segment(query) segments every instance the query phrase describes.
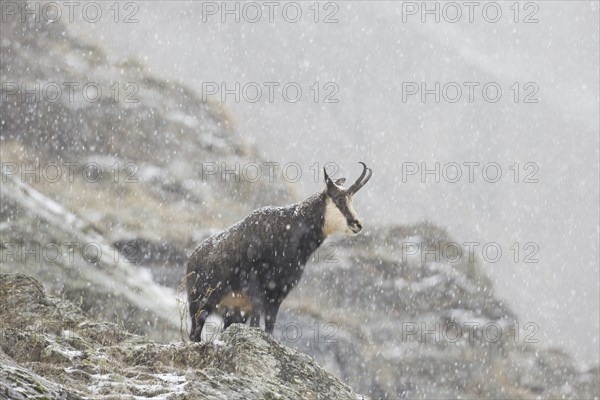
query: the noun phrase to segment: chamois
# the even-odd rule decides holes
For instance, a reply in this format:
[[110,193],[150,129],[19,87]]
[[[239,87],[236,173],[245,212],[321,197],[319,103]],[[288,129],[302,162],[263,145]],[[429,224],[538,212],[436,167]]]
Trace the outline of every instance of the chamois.
[[[261,311],[265,314],[265,331],[272,334],[280,304],[300,279],[307,261],[312,254],[330,234],[341,232],[349,235],[358,234],[363,227],[352,206],[353,195],[366,184],[373,172],[362,162],[363,170],[356,182],[346,190],[343,186],[345,178],[332,181],[324,168],[325,189],[302,201],[285,207],[262,207],[224,231],[205,239],[190,257],[187,267],[187,284],[189,308],[192,321],[190,337],[191,341],[200,341],[202,329],[209,314],[214,311],[222,298],[231,292],[243,293],[251,300],[250,326],[259,327]],[[228,319],[225,327],[234,320]]]

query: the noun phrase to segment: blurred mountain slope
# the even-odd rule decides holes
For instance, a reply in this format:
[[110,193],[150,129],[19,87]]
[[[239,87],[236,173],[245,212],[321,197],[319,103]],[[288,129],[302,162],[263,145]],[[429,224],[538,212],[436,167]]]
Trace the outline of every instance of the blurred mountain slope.
[[[18,16],[3,22],[1,48],[2,55],[3,115],[1,124],[2,162],[17,164],[19,177],[38,162],[40,170],[33,185],[73,210],[85,210],[87,219],[113,239],[141,232],[147,237],[157,239],[164,237],[186,242],[189,232],[201,221],[205,224],[232,223],[250,210],[266,203],[291,200],[290,187],[276,181],[274,185],[264,180],[252,184],[230,175],[225,183],[221,175],[211,177],[214,185],[206,180],[207,164],[260,162],[253,149],[235,132],[232,120],[224,108],[201,101],[199,95],[179,84],[157,78],[145,72],[143,65],[135,60],[110,60],[100,48],[80,41],[66,32],[62,23],[49,24],[21,23]],[[43,174],[51,163],[57,163],[62,173],[62,180],[50,184]],[[219,216],[212,213],[212,206],[218,204],[229,212]],[[36,95],[26,94],[33,89]]]
[[[67,34],[62,23],[36,24],[33,19],[24,24],[14,15],[3,22],[1,43],[2,117],[0,123],[0,158],[2,165],[2,186],[0,193],[1,272],[24,272],[41,279],[52,294],[68,298],[96,317],[123,324],[140,333],[151,333],[155,339],[171,340],[180,337],[174,290],[154,284],[148,271],[129,261],[137,256],[145,260],[153,257],[163,279],[157,283],[177,287],[185,269],[186,256],[195,244],[194,237],[215,226],[232,223],[253,209],[263,205],[293,201],[293,189],[280,180],[251,183],[230,174],[227,179],[218,174],[207,179],[203,172],[204,164],[262,162],[236,132],[226,110],[202,101],[198,95],[181,85],[152,77],[139,62],[110,60],[101,49]],[[84,92],[85,85],[101,88],[103,95],[97,103]],[[118,96],[109,95],[112,86],[121,88]],[[130,86],[136,91],[123,91]]]
[[347,239],[335,238],[318,250],[314,262],[307,267],[300,284],[282,304],[275,337],[290,346],[299,348],[333,371],[357,391],[375,399],[424,398],[598,398],[600,379],[597,366],[586,372],[579,371],[573,358],[564,349],[544,347],[535,321],[523,321],[498,298],[477,257],[471,260],[468,250],[437,226],[423,223],[411,226],[366,227],[364,234]]

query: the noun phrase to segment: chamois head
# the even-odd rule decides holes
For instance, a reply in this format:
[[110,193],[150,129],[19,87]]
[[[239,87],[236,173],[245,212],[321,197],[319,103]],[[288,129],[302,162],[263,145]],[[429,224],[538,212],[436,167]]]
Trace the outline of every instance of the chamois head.
[[359,163],[363,165],[363,172],[353,185],[346,189],[342,186],[345,182],[345,178],[337,179],[335,182],[331,180],[324,167],[324,177],[326,185],[325,191],[326,195],[326,204],[324,218],[323,234],[327,235],[338,232],[344,233],[350,235],[358,234],[362,228],[359,218],[352,207],[352,203],[353,195],[364,186],[371,177],[372,171],[362,162]]

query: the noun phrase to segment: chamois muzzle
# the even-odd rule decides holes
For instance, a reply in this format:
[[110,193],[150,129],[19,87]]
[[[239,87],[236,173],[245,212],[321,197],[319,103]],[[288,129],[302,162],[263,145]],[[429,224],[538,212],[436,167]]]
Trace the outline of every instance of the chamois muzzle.
[[360,232],[362,230],[362,226],[361,224],[358,220],[354,220],[348,224],[350,229],[356,234]]
[[369,180],[370,179],[372,174],[372,170],[366,166],[366,164],[362,162],[358,162],[363,165],[363,170],[360,176],[354,184],[347,190],[348,194],[352,195],[362,188]]

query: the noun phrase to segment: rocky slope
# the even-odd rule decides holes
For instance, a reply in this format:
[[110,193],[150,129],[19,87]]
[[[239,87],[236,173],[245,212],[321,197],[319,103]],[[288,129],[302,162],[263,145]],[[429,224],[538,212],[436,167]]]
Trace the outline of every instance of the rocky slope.
[[201,344],[195,343],[158,344],[122,330],[114,324],[95,322],[87,317],[71,303],[46,295],[42,286],[33,278],[20,274],[0,274],[0,324],[3,328],[0,337],[0,396],[12,399],[33,399],[37,398],[68,399],[97,398],[146,399],[155,398],[178,399],[192,398],[201,399],[362,399],[349,388],[307,356],[278,343],[262,331],[235,324],[222,337],[222,341]]
[[600,381],[597,367],[584,372],[578,370],[573,359],[560,348],[545,348],[534,321],[521,321],[506,305],[499,301],[477,258],[470,260],[465,248],[461,256],[446,250],[459,245],[443,230],[427,223],[415,226],[371,228],[357,237],[330,241],[306,269],[301,284],[283,303],[275,338],[310,355],[358,391],[376,399],[419,398],[598,398]]

